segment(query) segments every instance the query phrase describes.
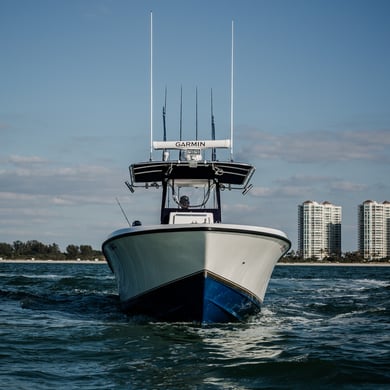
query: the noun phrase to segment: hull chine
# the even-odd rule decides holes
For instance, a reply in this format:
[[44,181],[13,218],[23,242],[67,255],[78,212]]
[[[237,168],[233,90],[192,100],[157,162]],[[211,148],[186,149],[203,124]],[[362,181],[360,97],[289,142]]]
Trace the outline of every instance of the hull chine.
[[160,287],[122,303],[122,309],[129,315],[141,315],[153,320],[171,322],[191,322],[203,324],[236,322],[244,320],[260,311],[260,301],[244,290],[206,271],[202,271]]
[[203,323],[218,323],[242,321],[253,315],[257,314],[260,310],[261,301],[253,295],[241,288],[213,274],[207,273],[205,280],[205,284],[203,308]]

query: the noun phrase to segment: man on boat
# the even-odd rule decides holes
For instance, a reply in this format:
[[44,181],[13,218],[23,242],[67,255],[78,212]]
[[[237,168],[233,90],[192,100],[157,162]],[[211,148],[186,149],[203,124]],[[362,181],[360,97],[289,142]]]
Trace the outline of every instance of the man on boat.
[[184,195],[180,197],[180,201],[179,201],[181,208],[182,209],[186,211],[186,209],[187,211],[190,205],[189,197],[185,195]]

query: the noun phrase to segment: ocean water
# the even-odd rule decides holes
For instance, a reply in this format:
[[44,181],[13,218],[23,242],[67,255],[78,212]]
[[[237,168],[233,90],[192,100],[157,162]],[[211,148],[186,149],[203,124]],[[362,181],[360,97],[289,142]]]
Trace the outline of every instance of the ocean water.
[[150,323],[141,318],[127,317],[120,312],[114,277],[105,264],[0,263],[0,389],[329,389],[390,389],[390,267],[298,266],[277,266],[272,277],[261,313],[247,323],[204,326],[183,324]]

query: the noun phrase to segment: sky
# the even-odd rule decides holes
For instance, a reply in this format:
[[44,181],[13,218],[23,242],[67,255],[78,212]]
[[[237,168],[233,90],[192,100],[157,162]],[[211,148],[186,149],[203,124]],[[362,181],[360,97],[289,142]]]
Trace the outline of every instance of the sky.
[[[180,87],[183,91],[183,139],[193,139],[195,134],[195,94],[198,89],[198,118],[199,138],[210,139],[210,92],[212,88],[217,139],[230,138],[230,87],[231,23],[234,19],[234,160],[254,164],[256,168],[252,190],[246,196],[228,191],[223,192],[223,222],[272,227],[284,231],[297,249],[297,207],[306,200],[327,201],[342,207],[342,251],[357,251],[357,206],[369,198],[381,202],[390,198],[390,2],[377,0],[235,0],[160,1],[104,0],[0,0],[0,242],[37,240],[47,244],[57,243],[63,251],[68,244],[91,245],[97,250],[111,231],[128,226],[115,198],[120,202],[130,220],[139,219],[145,224],[159,224],[159,194],[157,190],[138,190],[132,195],[125,186],[129,164],[148,160],[150,147],[150,12],[153,11],[153,130],[155,140],[162,140],[162,108],[167,87],[167,122],[168,140],[179,139]],[[160,151],[152,156],[159,160]]]

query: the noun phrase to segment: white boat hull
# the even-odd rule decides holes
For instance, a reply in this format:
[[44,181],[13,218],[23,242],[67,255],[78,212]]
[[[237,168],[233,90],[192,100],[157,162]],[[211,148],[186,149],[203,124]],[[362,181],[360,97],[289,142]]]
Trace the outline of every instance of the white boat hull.
[[291,244],[283,232],[272,229],[249,226],[221,224],[190,224],[188,225],[162,225],[146,227],[141,226],[115,231],[103,244],[103,251],[110,266],[116,277],[120,300],[125,311],[131,314],[143,314],[160,320],[210,322],[222,322],[240,320],[259,311],[275,264],[288,250]]

